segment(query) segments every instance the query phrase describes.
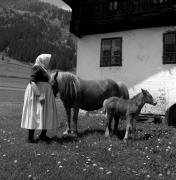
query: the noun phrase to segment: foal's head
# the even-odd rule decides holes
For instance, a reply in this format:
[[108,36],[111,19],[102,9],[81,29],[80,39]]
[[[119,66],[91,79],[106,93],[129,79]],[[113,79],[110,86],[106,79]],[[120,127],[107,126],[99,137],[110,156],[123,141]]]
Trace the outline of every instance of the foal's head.
[[147,103],[155,106],[157,103],[149,92],[146,90],[141,89],[143,96],[143,98],[146,104]]
[[56,97],[58,92],[59,92],[58,81],[57,80],[58,72],[55,73],[51,75],[50,84],[51,84],[54,96]]

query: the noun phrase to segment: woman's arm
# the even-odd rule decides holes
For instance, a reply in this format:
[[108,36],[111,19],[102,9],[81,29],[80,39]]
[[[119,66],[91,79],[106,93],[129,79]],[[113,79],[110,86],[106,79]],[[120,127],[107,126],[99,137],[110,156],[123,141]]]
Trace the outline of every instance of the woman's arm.
[[31,82],[35,82],[36,84],[39,80],[41,75],[41,71],[39,66],[33,66],[31,70],[30,81]]
[[37,86],[37,82],[39,81],[40,73],[41,75],[39,66],[35,66],[33,67],[32,67],[31,71],[30,80],[31,86],[33,90],[35,95],[38,96],[40,96],[40,92],[38,87]]
[[40,81],[41,82],[49,82],[49,77],[48,73],[44,70],[43,69],[42,67],[38,66],[34,66],[31,71],[31,74],[30,79],[32,82],[36,82],[36,83]]

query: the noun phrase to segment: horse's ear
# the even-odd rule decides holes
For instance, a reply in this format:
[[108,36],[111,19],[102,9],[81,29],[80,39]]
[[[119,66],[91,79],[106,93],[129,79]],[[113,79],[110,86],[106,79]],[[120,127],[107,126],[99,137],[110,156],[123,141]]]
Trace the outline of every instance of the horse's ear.
[[145,95],[146,94],[146,90],[145,90],[141,88],[142,93]]
[[58,72],[59,71],[57,71],[54,76],[54,80],[56,81],[57,80]]

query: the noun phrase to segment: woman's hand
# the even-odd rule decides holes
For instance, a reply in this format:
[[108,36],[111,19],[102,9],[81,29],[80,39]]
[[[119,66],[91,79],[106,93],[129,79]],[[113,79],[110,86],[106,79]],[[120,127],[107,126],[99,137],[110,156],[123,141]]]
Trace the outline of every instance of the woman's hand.
[[45,97],[41,95],[40,94],[39,99],[40,103],[43,104],[45,103]]

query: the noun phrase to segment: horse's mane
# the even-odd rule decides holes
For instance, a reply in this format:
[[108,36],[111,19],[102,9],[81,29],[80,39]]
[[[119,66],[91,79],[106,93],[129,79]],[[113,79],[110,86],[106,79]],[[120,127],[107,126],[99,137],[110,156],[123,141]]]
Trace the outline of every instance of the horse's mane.
[[69,72],[58,72],[57,80],[59,89],[60,96],[63,101],[68,105],[72,106],[75,99],[78,95],[80,87],[80,85],[79,80],[77,76]]
[[133,100],[140,96],[141,94],[141,92],[137,94],[130,99]]

